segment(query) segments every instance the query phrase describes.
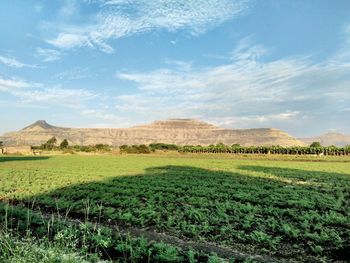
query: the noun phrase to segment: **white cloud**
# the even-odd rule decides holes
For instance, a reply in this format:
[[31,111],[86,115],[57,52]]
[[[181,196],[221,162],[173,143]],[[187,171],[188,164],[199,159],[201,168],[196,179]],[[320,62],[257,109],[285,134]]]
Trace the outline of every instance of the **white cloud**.
[[93,45],[89,39],[89,37],[84,35],[69,33],[60,33],[55,39],[49,40],[47,42],[59,48],[68,49],[76,47],[88,46],[92,47]]
[[328,62],[331,64],[338,64],[340,63],[350,65],[350,24],[346,25],[348,26],[345,26],[342,32],[343,40],[341,44],[336,49],[333,55],[331,60]]
[[51,49],[46,49],[38,47],[36,50],[36,54],[40,57],[41,57],[44,62],[51,62],[56,61],[61,59],[61,52],[57,50]]
[[55,75],[55,78],[59,80],[75,80],[84,79],[90,77],[92,77],[92,74],[90,73],[88,68],[73,68],[73,69],[62,72]]
[[97,47],[104,52],[111,53],[115,50],[106,42],[112,39],[116,39],[148,31],[162,29],[169,31],[186,30],[193,35],[197,35],[230,19],[242,14],[247,8],[247,0],[172,0],[168,1],[158,0],[149,1],[149,0],[132,1],[126,0],[120,0],[116,1],[85,1],[85,3],[92,4],[99,4],[99,10],[94,19],[85,25],[72,25],[64,27],[55,38],[46,40],[47,42],[59,48],[67,49],[86,46],[93,47]]
[[41,89],[20,91],[13,92],[13,95],[17,96],[23,101],[27,103],[38,103],[42,105],[53,105],[66,106],[74,108],[80,108],[82,102],[90,100],[95,99],[98,95],[89,91],[81,89],[74,89],[52,88]]
[[12,67],[21,68],[26,67],[35,68],[38,66],[34,65],[31,65],[23,63],[14,58],[10,57],[2,56],[0,54],[0,63],[1,63],[7,66]]
[[87,90],[81,89],[70,89],[58,87],[47,87],[40,83],[32,83],[24,80],[16,79],[7,79],[0,76],[0,92],[4,92],[10,94],[18,99],[20,103],[33,104],[40,106],[50,105],[63,106],[74,108],[80,108],[84,102],[93,100],[99,98],[99,94]]
[[184,71],[190,71],[192,69],[193,63],[192,61],[187,61],[173,60],[167,59],[163,62],[167,65],[175,66],[178,69]]
[[172,70],[170,69],[161,69],[151,72],[142,73],[124,72],[117,72],[117,77],[124,80],[128,80],[137,83],[140,90],[158,93],[175,94],[182,94],[187,96],[191,99],[211,99],[226,98],[232,95],[231,99],[240,100],[244,99],[257,98],[260,100],[269,99],[276,99],[276,97],[284,95],[288,90],[285,86],[286,82],[306,71],[309,65],[307,61],[302,60],[284,59],[286,60],[275,61],[265,64],[257,63],[253,61],[245,62],[239,61],[235,63],[210,68],[190,69],[183,70],[179,69]]
[[308,57],[299,56],[273,60],[269,60],[266,56],[270,52],[265,47],[249,44],[243,39],[230,55],[231,61],[223,65],[210,67],[185,67],[163,68],[149,72],[130,72],[125,71],[116,73],[117,78],[135,83],[139,90],[136,94],[117,97],[116,108],[126,113],[132,113],[155,119],[161,116],[199,118],[230,127],[266,127],[296,125],[308,127],[312,125],[309,121],[314,121],[315,127],[320,127],[319,119],[333,119],[334,115],[349,108],[350,84],[350,65],[340,61],[336,63],[333,56],[319,63],[315,63]]
[[287,111],[277,113],[262,115],[257,115],[235,116],[228,116],[209,118],[208,120],[213,122],[220,126],[229,127],[253,127],[256,125],[270,127],[269,125],[272,123],[284,123],[295,120],[296,118],[303,119],[307,118],[307,116],[303,116],[299,111],[295,111],[285,110]]
[[[109,113],[99,109],[94,109],[88,108],[90,109],[85,109],[81,111],[80,110],[80,114],[87,116],[96,118],[111,122],[118,122],[124,120],[124,119],[119,116]],[[108,125],[107,126],[108,128]]]
[[28,88],[33,86],[37,86],[39,84],[35,84],[27,82],[23,80],[15,79],[6,79],[0,76],[0,91],[11,92],[16,90]]
[[245,61],[249,60],[253,60],[253,61],[257,60],[262,57],[267,55],[268,54],[268,50],[264,47],[261,45],[252,45],[251,42],[251,37],[247,37],[241,40],[240,40],[236,48],[232,51],[231,56],[231,60]]
[[286,121],[292,119],[296,118],[294,117],[299,117],[300,112],[298,111],[293,111],[287,110],[287,111],[279,113],[270,114],[264,115],[258,115],[239,117],[240,121],[249,122],[257,122],[264,123],[272,121]]

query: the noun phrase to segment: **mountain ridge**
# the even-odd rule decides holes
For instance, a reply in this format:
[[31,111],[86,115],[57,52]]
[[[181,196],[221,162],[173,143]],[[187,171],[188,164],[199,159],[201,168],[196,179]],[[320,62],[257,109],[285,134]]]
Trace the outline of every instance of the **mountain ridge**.
[[299,140],[300,140],[307,144],[311,144],[313,142],[320,142],[321,145],[325,146],[329,146],[333,145],[338,146],[345,146],[350,145],[350,135],[342,134],[344,133],[334,132],[328,132],[314,137],[304,138],[299,138]]
[[22,130],[30,130],[40,128],[45,129],[56,128],[56,126],[53,126],[49,124],[44,120],[39,120],[35,122],[34,123],[29,125],[29,126],[24,127]]
[[71,145],[90,145],[100,143],[112,145],[135,144],[166,143],[170,143],[180,145],[206,145],[219,143],[221,142],[229,145],[237,143],[245,146],[254,145],[270,145],[293,146],[304,145],[304,143],[294,138],[288,134],[280,130],[274,128],[228,129],[224,128],[196,119],[169,119],[155,121],[149,124],[140,125],[127,128],[73,128],[53,126],[44,120],[40,120],[33,123],[18,131],[4,134],[0,139],[7,145],[39,145],[45,142],[54,136],[60,141],[66,138]]

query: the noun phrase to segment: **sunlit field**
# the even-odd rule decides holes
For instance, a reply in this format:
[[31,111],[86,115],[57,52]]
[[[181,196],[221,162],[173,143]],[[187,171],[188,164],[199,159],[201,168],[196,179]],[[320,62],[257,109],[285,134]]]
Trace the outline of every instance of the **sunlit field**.
[[[239,251],[245,255],[235,258],[242,261],[246,258],[253,257],[256,261],[283,260],[293,261],[330,260],[345,261],[349,256],[350,228],[350,159],[304,157],[300,160],[289,157],[270,160],[266,157],[251,159],[247,157],[234,158],[217,155],[198,155],[191,154],[171,156],[161,155],[81,156],[0,157],[0,190],[2,225],[19,231],[28,230],[38,237],[46,226],[43,219],[53,215],[63,217],[67,220],[79,220],[111,229],[118,227],[122,231],[129,229],[139,230],[148,242],[152,241],[152,233],[165,233],[169,239],[164,241],[175,248],[177,256],[183,261],[191,261],[185,246],[177,247],[178,241],[172,243],[172,238],[193,244],[194,262],[203,260],[200,244],[207,246],[205,253],[215,255],[204,260],[217,260],[221,257],[232,260]],[[127,256],[121,257],[117,245],[110,241],[103,245],[90,242],[86,251],[108,260],[140,261],[147,257],[141,253],[137,258],[124,246]],[[171,261],[171,253],[161,260],[156,249],[148,247],[153,251],[149,261]],[[41,214],[42,222],[28,221],[36,213]],[[81,239],[75,247],[78,252],[82,247]],[[28,208],[35,213],[28,215]],[[220,247],[226,252],[221,254]],[[137,242],[133,246],[141,247]]]

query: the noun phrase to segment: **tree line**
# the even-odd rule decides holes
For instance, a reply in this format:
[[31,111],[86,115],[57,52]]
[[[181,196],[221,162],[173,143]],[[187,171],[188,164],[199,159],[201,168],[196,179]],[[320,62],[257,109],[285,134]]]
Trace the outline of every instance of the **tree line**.
[[322,146],[319,142],[315,142],[308,146],[294,146],[290,147],[276,146],[241,146],[237,144],[231,145],[231,146],[220,143],[216,145],[202,146],[185,146],[181,147],[180,152],[203,153],[221,153],[244,154],[269,154],[304,155],[350,155],[350,146],[341,147],[331,146]]
[[73,151],[80,152],[91,152],[102,151],[106,152],[107,151],[111,151],[111,146],[106,144],[84,145],[69,145],[69,143],[67,139],[62,140],[59,144],[58,141],[56,137],[51,137],[48,141],[44,143],[39,146],[31,146],[32,150],[45,150],[49,151],[56,150]]
[[127,145],[123,145],[119,147],[121,153],[149,153],[157,151],[155,150],[168,151],[178,151],[181,147],[178,146],[174,144],[158,143],[154,143],[147,145],[143,144],[139,145],[130,145],[132,146]]
[[[123,145],[119,147],[121,153],[140,154],[147,154],[157,151],[177,151],[183,153],[217,153],[240,154],[274,154],[297,155],[350,155],[350,145],[344,147],[330,146],[323,146],[318,142],[314,142],[309,146],[294,146],[290,147],[276,146],[242,146],[238,144],[226,145],[222,143],[219,143],[215,145],[204,146],[200,145],[195,146],[191,145],[179,146],[174,144],[158,143],[154,143],[147,145],[143,144],[139,145]],[[84,146],[76,145],[70,146],[66,138],[59,145],[56,138],[52,137],[45,143],[37,147],[32,147],[33,149],[48,150],[66,150],[86,152],[103,151],[111,151],[112,146],[104,144],[100,144]]]

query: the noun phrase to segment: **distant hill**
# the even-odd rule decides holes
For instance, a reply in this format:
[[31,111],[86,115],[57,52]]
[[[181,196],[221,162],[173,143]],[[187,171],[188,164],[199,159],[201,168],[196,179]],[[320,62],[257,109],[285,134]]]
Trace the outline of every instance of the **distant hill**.
[[315,141],[320,142],[322,146],[328,146],[332,145],[339,146],[345,146],[350,145],[350,135],[347,135],[339,133],[332,132],[330,133],[323,134],[321,135],[316,137],[308,138],[300,138],[300,140],[309,145],[310,144]]
[[304,143],[292,137],[286,133],[280,130],[271,128],[247,129],[227,129],[215,126],[205,122],[193,119],[171,119],[163,121],[156,121],[150,124],[128,128],[69,128],[53,126],[42,120],[36,122],[19,131],[7,133],[0,139],[7,145],[39,145],[45,142],[49,139],[54,136],[60,141],[64,139],[68,140],[70,144],[85,145],[91,145],[100,143],[112,145],[135,144],[147,144],[160,142],[181,145],[203,145],[216,144],[221,142],[228,145],[237,143],[243,146],[256,145],[272,145],[291,146],[304,145]]

